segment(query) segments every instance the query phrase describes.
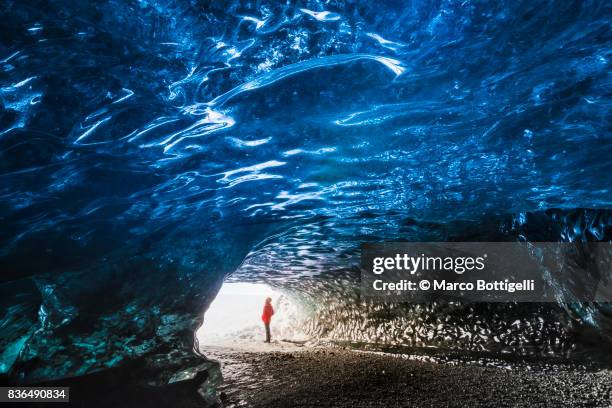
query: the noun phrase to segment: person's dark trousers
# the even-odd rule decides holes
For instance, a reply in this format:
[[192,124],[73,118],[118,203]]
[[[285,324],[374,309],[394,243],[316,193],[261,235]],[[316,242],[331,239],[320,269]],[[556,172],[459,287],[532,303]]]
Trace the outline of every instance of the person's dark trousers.
[[269,324],[265,324],[266,335],[266,339],[265,341],[269,343],[271,341],[271,337],[270,326]]

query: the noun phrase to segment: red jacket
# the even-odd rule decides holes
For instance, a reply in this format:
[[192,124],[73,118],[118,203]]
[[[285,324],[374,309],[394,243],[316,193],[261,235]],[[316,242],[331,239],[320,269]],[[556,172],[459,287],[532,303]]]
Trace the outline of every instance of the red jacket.
[[266,303],[263,309],[263,312],[261,317],[263,322],[266,324],[270,324],[271,318],[274,313],[274,311],[272,305],[268,303]]

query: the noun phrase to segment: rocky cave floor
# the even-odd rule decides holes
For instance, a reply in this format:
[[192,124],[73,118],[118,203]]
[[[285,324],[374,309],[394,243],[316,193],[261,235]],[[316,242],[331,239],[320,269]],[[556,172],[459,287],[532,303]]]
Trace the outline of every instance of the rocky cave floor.
[[436,362],[424,357],[329,348],[308,348],[276,342],[243,349],[230,347],[212,346],[206,348],[207,357],[221,361],[224,381],[219,390],[224,407],[492,407],[612,407],[612,370],[564,364],[483,362],[468,363],[451,359],[444,362]]

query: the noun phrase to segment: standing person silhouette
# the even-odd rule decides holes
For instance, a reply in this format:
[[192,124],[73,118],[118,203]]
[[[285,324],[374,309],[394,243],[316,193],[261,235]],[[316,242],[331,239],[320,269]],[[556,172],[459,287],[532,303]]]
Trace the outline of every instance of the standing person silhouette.
[[272,315],[274,314],[274,310],[271,304],[272,300],[269,296],[265,301],[265,304],[263,310],[262,317],[262,321],[264,322],[266,333],[266,338],[265,342],[270,344],[271,340],[270,326]]

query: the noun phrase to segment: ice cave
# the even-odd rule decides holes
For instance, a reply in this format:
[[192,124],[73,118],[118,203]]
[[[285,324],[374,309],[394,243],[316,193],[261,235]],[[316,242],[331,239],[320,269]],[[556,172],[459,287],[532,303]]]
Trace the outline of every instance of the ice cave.
[[[172,407],[243,406],[261,407],[546,406],[612,406],[612,302],[584,301],[566,283],[542,274],[564,300],[544,303],[401,302],[370,299],[361,292],[361,249],[363,244],[386,242],[555,242],[587,245],[612,242],[611,3],[604,1],[529,1],[157,0],[5,0],[0,6],[0,385],[8,387],[69,387],[72,406]],[[272,343],[265,344],[261,310],[267,297],[273,298]]]

